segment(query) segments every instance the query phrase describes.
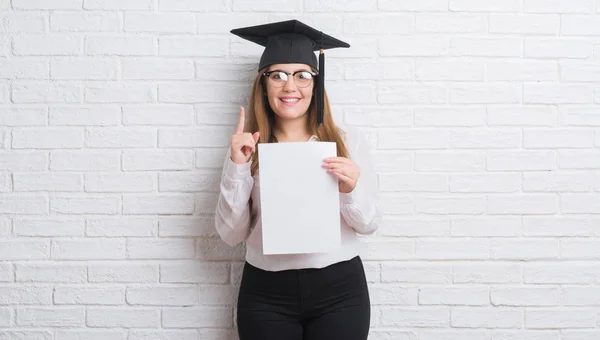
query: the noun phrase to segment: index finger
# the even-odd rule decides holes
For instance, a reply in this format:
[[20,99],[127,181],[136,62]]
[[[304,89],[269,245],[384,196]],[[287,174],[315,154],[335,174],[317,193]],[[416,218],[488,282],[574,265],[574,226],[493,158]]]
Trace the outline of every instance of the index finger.
[[240,114],[238,122],[235,133],[243,133],[244,126],[245,120],[245,112],[243,106],[240,106]]

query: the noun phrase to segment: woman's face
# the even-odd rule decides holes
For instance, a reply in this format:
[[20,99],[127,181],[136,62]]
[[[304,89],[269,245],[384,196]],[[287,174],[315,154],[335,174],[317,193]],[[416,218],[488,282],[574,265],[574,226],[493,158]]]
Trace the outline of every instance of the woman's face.
[[[296,119],[306,114],[311,102],[314,84],[314,79],[310,73],[314,74],[310,66],[305,64],[276,64],[270,66],[267,71],[272,73],[265,79],[266,92],[270,106],[277,116],[281,119]],[[281,71],[287,73],[286,75],[275,71]]]

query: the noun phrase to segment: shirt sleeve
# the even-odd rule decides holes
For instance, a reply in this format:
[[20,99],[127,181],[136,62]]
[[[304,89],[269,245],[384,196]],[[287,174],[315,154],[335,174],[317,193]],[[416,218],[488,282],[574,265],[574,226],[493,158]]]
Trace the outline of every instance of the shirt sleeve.
[[220,191],[216,207],[215,216],[215,226],[217,231],[224,242],[233,247],[247,238],[249,234],[251,221],[250,196],[254,183],[254,179],[251,175],[251,160],[243,164],[237,164],[232,161],[230,157],[229,149],[225,158],[220,181]]
[[379,227],[381,223],[383,215],[380,206],[380,200],[377,175],[375,171],[370,149],[369,144],[364,134],[360,134],[357,130],[354,129],[344,133],[346,137],[346,143],[351,159],[360,167],[360,175],[356,185],[353,191],[349,193],[340,193],[340,207],[342,216],[348,225],[352,227],[357,233],[366,235],[373,234]]

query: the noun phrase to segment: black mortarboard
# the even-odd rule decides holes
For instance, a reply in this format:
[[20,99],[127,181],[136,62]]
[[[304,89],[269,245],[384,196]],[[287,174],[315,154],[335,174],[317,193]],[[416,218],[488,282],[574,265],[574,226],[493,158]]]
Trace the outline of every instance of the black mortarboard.
[[[321,124],[323,120],[325,67],[323,50],[340,47],[351,47],[348,43],[339,40],[296,20],[291,20],[234,29],[230,33],[265,47],[260,60],[258,70],[273,64],[290,63],[298,63],[307,64],[318,70],[317,89],[317,123]],[[320,51],[318,63],[314,51]]]

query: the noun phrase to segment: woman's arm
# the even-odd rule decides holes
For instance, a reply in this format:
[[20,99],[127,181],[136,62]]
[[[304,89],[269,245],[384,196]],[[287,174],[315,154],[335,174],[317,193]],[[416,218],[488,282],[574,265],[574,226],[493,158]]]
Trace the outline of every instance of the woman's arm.
[[351,160],[355,162],[360,169],[360,174],[355,187],[350,193],[340,193],[340,203],[341,213],[346,223],[354,229],[357,233],[367,235],[374,233],[379,227],[381,223],[383,215],[379,204],[379,194],[378,181],[370,151],[368,142],[364,135],[353,129],[349,131],[344,132],[347,146]]
[[241,164],[236,164],[231,160],[230,151],[228,151],[224,162],[220,184],[220,192],[215,213],[215,223],[216,229],[223,241],[229,245],[234,246],[246,239],[249,233],[251,220],[250,201],[250,197],[254,182],[253,178],[250,171],[251,161]]

